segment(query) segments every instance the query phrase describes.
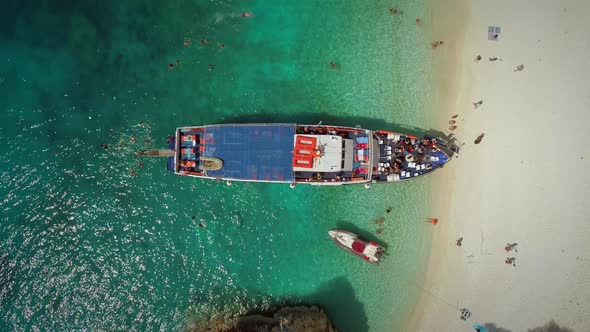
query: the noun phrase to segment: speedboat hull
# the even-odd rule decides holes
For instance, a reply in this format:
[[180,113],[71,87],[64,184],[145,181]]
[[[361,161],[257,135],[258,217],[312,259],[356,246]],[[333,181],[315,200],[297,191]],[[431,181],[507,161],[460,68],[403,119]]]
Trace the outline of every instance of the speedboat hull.
[[385,248],[377,243],[360,238],[357,234],[345,230],[333,229],[328,232],[334,243],[344,250],[374,265],[378,265],[383,255]]

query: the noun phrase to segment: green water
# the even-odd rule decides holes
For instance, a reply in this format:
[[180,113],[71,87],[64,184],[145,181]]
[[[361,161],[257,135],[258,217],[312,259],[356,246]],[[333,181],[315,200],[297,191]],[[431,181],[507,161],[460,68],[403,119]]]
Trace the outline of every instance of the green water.
[[[2,330],[63,330],[67,329],[178,330],[218,314],[267,310],[286,303],[316,303],[322,305],[341,331],[396,331],[405,322],[420,290],[414,282],[424,268],[429,228],[422,221],[429,207],[428,178],[389,186],[329,188],[259,184],[226,184],[177,176],[167,173],[164,160],[144,160],[142,168],[132,152],[143,147],[165,147],[166,138],[177,126],[239,121],[294,121],[360,125],[374,129],[400,126],[430,128],[426,105],[429,94],[430,65],[428,44],[414,20],[426,11],[420,0],[403,1],[403,15],[390,15],[388,1],[150,1],[103,1],[99,6],[75,2],[11,0],[0,3],[0,161],[3,166],[0,176],[0,321]],[[377,268],[339,250],[325,233],[333,227],[345,227],[379,239],[389,247],[389,257]],[[382,236],[375,235],[378,226],[370,221],[385,216]],[[241,12],[251,11],[255,16],[243,19]],[[330,60],[338,63],[338,69],[330,69]],[[167,67],[179,60],[173,71]]]

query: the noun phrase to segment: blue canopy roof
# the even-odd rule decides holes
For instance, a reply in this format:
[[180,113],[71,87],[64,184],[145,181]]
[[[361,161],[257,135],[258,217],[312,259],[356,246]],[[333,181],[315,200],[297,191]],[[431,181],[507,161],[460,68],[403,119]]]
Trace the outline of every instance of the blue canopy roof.
[[204,133],[205,147],[204,156],[220,158],[223,162],[223,168],[216,171],[207,171],[207,176],[226,178],[251,180],[284,181],[293,181],[292,160],[292,154],[295,130],[295,124],[287,124],[257,125],[245,124],[243,125],[217,125],[207,126]]

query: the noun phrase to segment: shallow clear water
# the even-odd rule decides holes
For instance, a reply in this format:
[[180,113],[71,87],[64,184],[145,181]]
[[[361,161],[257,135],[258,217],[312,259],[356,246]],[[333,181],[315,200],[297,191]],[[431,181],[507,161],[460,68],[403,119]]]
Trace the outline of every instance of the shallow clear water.
[[[139,148],[165,146],[166,138],[177,126],[239,121],[320,122],[376,128],[430,127],[425,108],[429,83],[428,45],[414,20],[426,10],[418,0],[404,1],[403,15],[389,15],[389,2],[327,1],[169,1],[146,4],[140,1],[107,1],[98,6],[32,1],[3,1],[0,28],[0,161],[4,167],[0,174],[0,313],[2,329],[179,329],[220,313],[266,310],[285,303],[320,303],[341,331],[395,330],[408,316],[419,290],[413,280],[423,270],[429,228],[422,221],[429,208],[428,178],[389,186],[329,188],[259,184],[223,184],[167,174],[164,160],[144,160],[141,168],[133,152]],[[327,229],[342,226],[378,238],[389,247],[389,258],[377,268],[339,250],[327,237]],[[374,220],[384,216],[383,235],[376,237]],[[255,16],[244,19],[239,13],[251,11]],[[330,61],[336,62],[340,68],[330,69]],[[167,67],[179,60],[174,70]]]

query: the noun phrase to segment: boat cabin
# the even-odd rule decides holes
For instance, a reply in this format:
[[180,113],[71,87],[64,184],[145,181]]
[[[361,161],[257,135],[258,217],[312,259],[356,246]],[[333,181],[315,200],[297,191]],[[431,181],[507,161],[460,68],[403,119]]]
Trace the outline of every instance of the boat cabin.
[[293,155],[293,169],[295,182],[332,183],[366,181],[370,180],[371,162],[371,135],[369,130],[355,128],[328,126],[297,126],[294,142]]

